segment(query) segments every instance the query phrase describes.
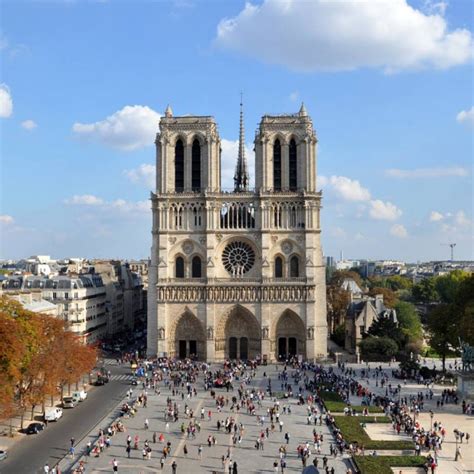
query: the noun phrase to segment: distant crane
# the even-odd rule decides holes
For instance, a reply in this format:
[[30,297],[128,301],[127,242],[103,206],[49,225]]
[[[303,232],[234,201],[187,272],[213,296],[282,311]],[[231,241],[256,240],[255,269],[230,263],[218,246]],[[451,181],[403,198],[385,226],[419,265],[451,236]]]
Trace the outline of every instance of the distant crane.
[[455,243],[443,243],[445,244],[440,244],[442,245],[449,246],[451,250],[451,261],[454,261],[454,249],[457,244]]

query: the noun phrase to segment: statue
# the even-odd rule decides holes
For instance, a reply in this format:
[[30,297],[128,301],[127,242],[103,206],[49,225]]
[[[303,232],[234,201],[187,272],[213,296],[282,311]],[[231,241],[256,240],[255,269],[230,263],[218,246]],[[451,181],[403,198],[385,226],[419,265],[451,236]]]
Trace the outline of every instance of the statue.
[[268,339],[269,331],[269,330],[267,326],[263,326],[265,327],[262,327],[262,339],[264,339],[264,340]]
[[207,338],[208,340],[212,340],[214,338],[213,335],[213,327],[209,326],[207,329]]
[[164,327],[160,327],[158,331],[159,339],[161,340],[165,339],[165,331]]
[[313,326],[309,326],[307,331],[308,339],[311,340],[314,338],[314,328]]
[[465,372],[472,371],[474,368],[474,347],[473,347],[468,344],[464,342],[461,342],[461,339],[459,339],[460,344],[462,353],[462,371]]

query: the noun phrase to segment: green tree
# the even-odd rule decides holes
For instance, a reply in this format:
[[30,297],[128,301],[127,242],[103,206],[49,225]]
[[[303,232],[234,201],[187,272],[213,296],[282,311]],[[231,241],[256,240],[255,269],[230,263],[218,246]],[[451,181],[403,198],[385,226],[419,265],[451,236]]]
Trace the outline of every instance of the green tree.
[[455,315],[457,315],[459,336],[461,340],[474,346],[474,274],[473,274],[461,280],[455,299],[454,306]]
[[386,279],[386,283],[387,287],[391,289],[392,291],[407,290],[412,289],[413,285],[412,281],[408,278],[399,275],[396,275],[389,277]]
[[456,315],[455,309],[453,305],[441,304],[433,308],[428,315],[427,322],[427,329],[429,333],[429,342],[431,347],[442,357],[443,371],[445,371],[445,361],[447,356],[455,353],[453,350],[459,346],[458,338],[459,336],[459,319]]
[[359,344],[361,355],[365,360],[388,360],[394,356],[398,352],[398,347],[395,341],[387,337],[370,336],[363,339]]
[[457,298],[458,292],[462,282],[470,276],[470,274],[461,270],[456,270],[446,275],[441,276],[436,278],[434,282],[435,288],[438,294],[441,301],[449,304],[454,303]]
[[426,278],[417,284],[413,286],[412,294],[415,301],[420,302],[427,304],[439,301],[439,295],[436,290],[435,278]]
[[398,301],[395,306],[399,328],[405,336],[410,342],[415,342],[420,341],[423,337],[423,331],[420,317],[413,304],[403,301]]

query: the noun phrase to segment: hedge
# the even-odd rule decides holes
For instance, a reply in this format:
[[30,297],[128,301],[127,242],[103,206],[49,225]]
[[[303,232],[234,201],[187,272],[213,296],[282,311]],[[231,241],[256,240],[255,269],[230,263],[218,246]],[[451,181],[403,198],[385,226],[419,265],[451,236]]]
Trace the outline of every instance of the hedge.
[[364,446],[365,449],[374,450],[407,450],[414,449],[414,444],[412,441],[402,440],[398,441],[386,440],[372,440],[361,425],[361,423],[365,424],[370,423],[391,423],[391,419],[387,417],[383,416],[378,417],[374,416],[361,417],[359,416],[335,416],[334,418],[336,425],[341,431],[343,437],[347,443],[357,443],[359,447]]
[[[326,410],[333,412],[344,412],[345,407],[348,407],[347,403],[343,401],[342,397],[336,392],[320,391],[320,397],[323,401],[326,408]],[[382,408],[375,406],[351,405],[350,407],[358,413],[362,413],[365,408],[368,408],[369,412],[378,413],[382,413],[384,412]]]
[[426,462],[426,458],[419,456],[354,456],[354,461],[361,474],[393,474],[392,467],[423,467]]

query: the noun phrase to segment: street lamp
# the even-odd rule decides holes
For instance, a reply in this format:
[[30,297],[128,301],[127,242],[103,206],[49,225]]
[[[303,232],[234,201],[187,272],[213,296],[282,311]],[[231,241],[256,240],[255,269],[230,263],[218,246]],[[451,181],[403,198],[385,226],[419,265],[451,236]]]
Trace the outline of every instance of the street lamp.
[[433,427],[433,423],[434,413],[431,409],[430,411],[430,418],[431,422],[430,427],[430,432],[432,432]]

